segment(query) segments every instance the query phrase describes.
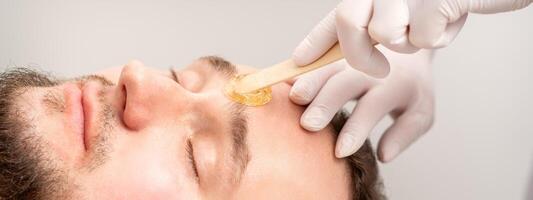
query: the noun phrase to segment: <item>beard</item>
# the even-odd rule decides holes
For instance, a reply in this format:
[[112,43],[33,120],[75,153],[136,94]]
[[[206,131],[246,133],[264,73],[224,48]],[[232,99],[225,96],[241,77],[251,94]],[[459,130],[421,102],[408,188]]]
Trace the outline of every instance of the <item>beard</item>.
[[24,87],[48,87],[56,85],[58,82],[50,77],[32,70],[23,68],[15,68],[0,74],[0,199],[47,199],[52,198],[51,194],[61,194],[60,189],[63,181],[60,174],[49,167],[49,163],[47,163],[45,154],[42,150],[42,142],[36,137],[25,133],[30,129],[27,120],[21,119],[21,111],[14,108],[14,99],[22,93]]
[[[32,134],[32,124],[29,119],[25,119],[23,111],[17,108],[16,103],[17,98],[30,88],[41,87],[53,87],[65,82],[45,73],[26,68],[13,68],[0,74],[0,199],[72,199],[70,188],[77,187],[68,181],[67,172],[59,168],[46,150],[46,142],[35,134]],[[116,115],[110,104],[104,103],[103,94],[99,99],[102,107],[97,119],[99,135],[91,140],[94,146],[89,153],[91,158],[89,164],[85,167],[87,171],[93,170],[104,163],[111,148],[109,144],[110,133],[115,126]],[[92,80],[98,81],[107,87],[114,84],[102,77],[90,75],[71,80],[81,83]]]

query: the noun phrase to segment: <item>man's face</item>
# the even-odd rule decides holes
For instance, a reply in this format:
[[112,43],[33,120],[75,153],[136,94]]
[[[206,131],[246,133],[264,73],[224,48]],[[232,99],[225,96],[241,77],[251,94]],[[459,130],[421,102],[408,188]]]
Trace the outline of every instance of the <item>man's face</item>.
[[98,199],[350,199],[350,178],[345,161],[334,158],[334,136],[331,129],[311,134],[300,128],[298,121],[304,108],[292,104],[288,98],[289,84],[283,83],[273,86],[273,100],[266,105],[259,107],[246,107],[233,103],[224,96],[222,89],[229,78],[237,73],[249,73],[253,69],[241,67],[235,68],[219,58],[204,58],[181,70],[165,71],[144,67],[142,63],[134,61],[123,67],[114,68],[97,73],[109,81],[94,76],[68,81],[54,87],[42,88],[30,88],[17,98],[16,104],[32,127],[30,132],[39,136],[45,143],[46,151],[56,167],[65,172],[77,198]]

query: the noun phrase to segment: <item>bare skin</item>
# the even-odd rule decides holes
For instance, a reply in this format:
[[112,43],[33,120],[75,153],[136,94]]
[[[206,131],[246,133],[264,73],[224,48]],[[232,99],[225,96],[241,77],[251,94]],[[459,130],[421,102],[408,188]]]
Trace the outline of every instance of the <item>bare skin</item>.
[[[299,120],[304,108],[294,104],[288,98],[290,85],[283,83],[273,86],[273,100],[265,106],[245,108],[247,132],[243,146],[236,149],[234,136],[232,132],[234,115],[230,111],[236,107],[222,94],[222,88],[229,77],[216,70],[205,60],[199,60],[185,68],[176,71],[179,83],[174,80],[171,72],[144,67],[140,61],[131,61],[123,67],[113,68],[96,73],[116,84],[107,86],[99,81],[92,79],[81,84],[76,81],[69,81],[52,88],[31,88],[19,97],[18,105],[32,124],[34,134],[38,134],[45,142],[46,149],[56,166],[67,173],[76,198],[89,199],[350,199],[350,182],[345,161],[334,157],[334,136],[331,129],[325,129],[318,133],[309,133],[300,127]],[[63,99],[63,106],[44,101],[51,93]],[[238,67],[238,73],[250,72],[254,69]],[[187,147],[192,147],[193,163],[189,159]]]

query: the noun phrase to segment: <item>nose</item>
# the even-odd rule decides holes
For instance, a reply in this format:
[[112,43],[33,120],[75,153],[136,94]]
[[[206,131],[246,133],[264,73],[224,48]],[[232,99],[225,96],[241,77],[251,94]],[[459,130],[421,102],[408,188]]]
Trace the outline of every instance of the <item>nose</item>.
[[119,80],[118,85],[119,94],[122,95],[124,109],[122,118],[124,123],[129,129],[136,130],[141,130],[155,123],[164,121],[166,119],[170,119],[174,117],[184,110],[185,105],[187,105],[189,100],[186,96],[190,93],[173,80],[156,73],[148,69],[139,61],[134,60],[129,62],[122,70]]

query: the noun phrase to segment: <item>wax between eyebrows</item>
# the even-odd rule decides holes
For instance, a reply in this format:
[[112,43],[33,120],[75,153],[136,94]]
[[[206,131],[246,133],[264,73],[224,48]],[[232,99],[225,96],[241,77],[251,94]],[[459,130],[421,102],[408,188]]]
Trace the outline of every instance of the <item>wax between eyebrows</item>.
[[228,82],[224,88],[224,94],[231,100],[238,103],[249,106],[261,106],[266,104],[271,101],[272,97],[272,92],[271,87],[264,88],[254,91],[246,93],[238,93],[235,91],[235,87],[238,81],[246,75],[241,74],[234,77]]

